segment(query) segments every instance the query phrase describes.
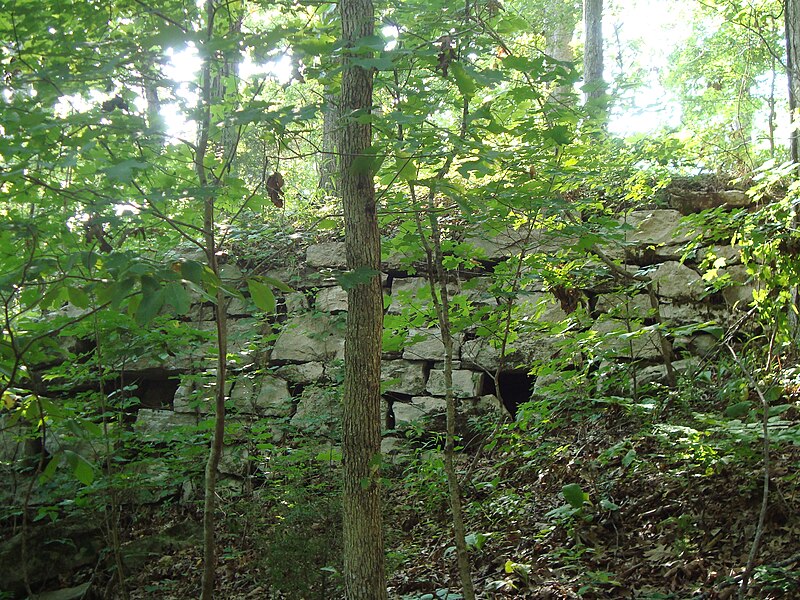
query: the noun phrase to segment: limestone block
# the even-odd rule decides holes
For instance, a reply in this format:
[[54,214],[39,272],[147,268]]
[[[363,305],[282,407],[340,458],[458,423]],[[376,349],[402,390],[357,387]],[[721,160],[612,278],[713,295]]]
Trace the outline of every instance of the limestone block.
[[650,277],[655,285],[659,296],[670,298],[678,298],[698,300],[705,294],[705,286],[699,274],[679,262],[671,261],[660,264]]
[[193,415],[177,413],[173,411],[169,410],[146,409],[142,408],[137,413],[134,429],[139,433],[146,436],[149,435],[158,436],[169,432],[176,428],[192,426],[197,424],[197,418]]
[[388,436],[381,439],[381,454],[392,456],[402,452],[404,445],[404,441],[398,437],[392,436]]
[[345,246],[344,242],[326,242],[324,243],[310,245],[307,249],[306,254],[306,262],[307,266],[317,268],[323,267],[332,268],[346,268],[347,264]]
[[339,286],[329,287],[320,289],[316,296],[315,303],[316,310],[332,313],[346,312],[348,307],[348,301],[347,292]]
[[[667,370],[665,365],[654,365],[639,370],[636,375],[637,385],[644,385],[654,383],[662,383],[666,382],[667,374]],[[686,373],[695,368],[698,364],[697,359],[686,359],[672,362],[672,367],[676,374],[681,375]]]
[[[405,347],[402,357],[407,360],[432,360],[430,361],[444,360],[444,345],[441,339],[441,331],[437,328],[430,328],[428,329],[415,329],[409,330],[409,340],[413,340],[417,336],[424,338],[419,341],[412,342]],[[454,338],[453,343],[453,352],[454,356],[458,356],[460,345],[458,338]]]
[[494,347],[484,338],[479,338],[466,341],[462,344],[461,351],[461,362],[463,367],[475,368],[490,373],[494,373],[499,366],[500,360],[500,351]]
[[386,382],[392,380],[398,380],[390,383],[384,388],[384,392],[392,392],[410,395],[410,396],[423,394],[425,391],[426,379],[426,366],[424,362],[403,360],[390,360],[381,362],[381,381]]
[[[455,397],[460,398],[476,397],[479,396],[483,382],[484,374],[479,372],[467,370],[452,370],[453,393]],[[426,389],[429,394],[436,396],[444,396],[446,392],[445,379],[443,370],[431,370]]]
[[412,397],[411,402],[405,402],[395,401],[392,408],[394,413],[396,426],[406,423],[412,423],[438,416],[444,415],[446,411],[446,402],[444,398],[427,396]]
[[684,214],[689,214],[722,206],[730,208],[743,208],[751,205],[754,201],[746,192],[739,190],[724,190],[720,191],[706,190],[701,191],[678,189],[673,187],[670,191],[670,204]]
[[598,296],[596,307],[597,312],[608,314],[616,317],[623,318],[629,317],[639,319],[654,317],[654,312],[651,307],[649,295],[645,294],[638,294],[632,297],[621,293],[613,294],[602,294]]
[[629,359],[655,359],[661,357],[661,349],[659,335],[651,329],[638,329],[633,326],[630,334],[625,323],[613,319],[601,318],[592,325],[591,329],[596,335],[596,352],[610,356]]
[[291,420],[291,424],[299,429],[313,432],[319,435],[330,433],[333,425],[341,416],[341,401],[333,388],[311,387],[304,391],[297,405],[296,411]]
[[708,248],[702,249],[700,253],[700,259],[712,261],[719,259],[724,259],[726,266],[741,264],[741,250],[739,246],[727,245],[715,245]]
[[742,265],[735,265],[721,270],[721,274],[728,274],[733,283],[722,290],[722,294],[727,306],[731,308],[737,307],[746,310],[747,306],[753,302],[753,292],[757,290],[757,285],[752,281],[746,267]]
[[288,385],[285,380],[269,375],[260,376],[240,376],[235,383],[230,396],[234,411],[240,414],[247,414],[271,417],[284,417],[289,415],[291,411],[291,396],[288,389]]
[[532,293],[520,293],[515,304],[515,316],[525,321],[534,321],[538,323],[544,323],[551,324],[560,322],[567,318],[567,315],[561,307],[559,302],[551,294],[539,292]]
[[323,363],[319,362],[307,362],[309,363],[288,364],[278,369],[277,374],[282,378],[293,384],[297,384],[306,385],[321,382],[325,377],[325,369]]
[[691,240],[696,235],[680,223],[681,214],[678,210],[655,209],[633,211],[624,218],[623,222],[634,228],[626,234],[626,241],[639,246],[663,246],[683,244]]
[[262,325],[257,319],[251,318],[241,318],[228,320],[228,340],[227,355],[240,367],[247,366],[254,363],[256,354],[260,349],[260,343],[262,336]]
[[337,321],[319,314],[306,313],[290,318],[287,322],[278,337],[272,351],[271,356],[272,362],[327,362],[333,360],[341,360],[344,356],[344,340],[342,328],[337,326]]
[[291,316],[302,313],[307,312],[309,308],[308,298],[301,292],[293,292],[286,295],[284,299],[287,314]]
[[223,283],[237,287],[244,284],[244,280],[245,278],[243,272],[234,264],[230,263],[219,266],[220,279],[224,282]]
[[248,299],[240,297],[233,297],[229,299],[226,307],[226,311],[228,315],[233,317],[252,316],[254,312],[254,308]]
[[[173,410],[176,413],[189,414],[205,414],[209,413],[214,402],[215,390],[215,383],[212,377],[208,379],[188,382],[178,387],[173,398]],[[233,383],[232,380],[227,380],[225,387],[225,393],[226,397],[230,395]]]
[[477,258],[484,258],[490,260],[498,260],[519,254],[525,248],[528,252],[541,253],[552,253],[575,244],[575,237],[558,231],[538,230],[530,230],[524,227],[517,229],[511,226],[495,228],[489,231],[480,231],[468,234],[464,241],[474,247],[477,252]]
[[219,473],[241,477],[246,475],[250,469],[249,465],[250,457],[246,446],[242,445],[225,445],[221,454],[218,469]]
[[698,323],[706,321],[712,318],[708,311],[708,308],[701,304],[689,303],[672,303],[666,302],[660,304],[659,309],[660,315],[663,321],[670,322],[670,324],[677,324]]
[[488,291],[493,283],[493,279],[488,277],[477,277],[467,280],[461,284],[459,293],[465,296],[468,301],[474,306],[497,306],[497,299],[494,295]]
[[430,293],[428,281],[422,277],[412,277],[410,278],[396,278],[392,280],[391,297],[391,303],[387,310],[391,314],[401,314],[405,308],[418,311],[426,311],[430,302]]
[[503,414],[507,414],[507,411],[495,394],[490,394],[472,398],[464,398],[460,400],[459,415],[470,417],[487,415],[491,414],[499,416]]

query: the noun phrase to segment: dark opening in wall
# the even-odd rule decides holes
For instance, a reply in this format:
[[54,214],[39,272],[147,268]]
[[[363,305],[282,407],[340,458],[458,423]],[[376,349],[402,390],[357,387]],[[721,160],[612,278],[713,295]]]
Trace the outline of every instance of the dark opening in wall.
[[176,377],[174,378],[165,377],[161,378],[144,379],[137,381],[138,389],[131,394],[139,398],[140,402],[140,407],[144,408],[161,409],[171,408],[175,394],[181,381]]
[[509,371],[507,372],[501,372],[498,377],[499,395],[494,382],[491,377],[485,377],[482,394],[491,394],[498,395],[501,399],[506,409],[512,417],[516,417],[519,406],[527,402],[531,399],[531,394],[535,380],[535,377],[524,371]]

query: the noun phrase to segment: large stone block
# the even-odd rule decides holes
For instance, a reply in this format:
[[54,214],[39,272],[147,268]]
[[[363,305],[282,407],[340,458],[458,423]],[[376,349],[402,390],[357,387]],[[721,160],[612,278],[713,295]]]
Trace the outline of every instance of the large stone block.
[[662,357],[660,339],[657,332],[652,329],[632,325],[630,331],[624,322],[612,319],[600,318],[592,325],[591,330],[596,334],[594,348],[594,352],[609,357],[616,357],[630,360],[645,359],[655,359]]
[[461,283],[459,293],[464,296],[474,306],[495,306],[498,304],[497,299],[489,290],[494,282],[492,278],[488,277],[475,277]]
[[[484,375],[483,373],[462,369],[452,371],[452,387],[454,396],[458,398],[469,398],[479,396],[482,388]],[[445,377],[445,371],[436,369],[431,371],[426,387],[426,391],[433,396],[444,396],[446,392]]]
[[476,338],[478,339],[468,340],[463,343],[461,349],[461,358],[462,366],[478,369],[485,372],[494,373],[500,365],[500,351],[489,343],[486,338]]
[[567,314],[561,307],[558,301],[554,298],[552,294],[544,293],[535,292],[531,293],[520,293],[515,303],[515,316],[523,320],[533,320],[539,323],[551,324],[560,322],[567,318]]
[[706,294],[705,286],[699,274],[693,270],[678,262],[672,261],[660,264],[656,270],[650,276],[651,280],[655,285],[658,296],[676,299],[698,300]]
[[255,362],[256,355],[261,349],[262,329],[262,325],[257,319],[251,318],[241,318],[228,320],[228,335],[227,354],[229,359],[239,367],[243,367],[251,365]]
[[341,415],[341,402],[334,388],[312,387],[304,391],[297,405],[295,413],[292,417],[291,424],[299,429],[312,432],[318,435],[324,435],[329,433]]
[[276,341],[271,356],[272,362],[324,362],[343,359],[344,355],[344,342],[343,331],[336,320],[308,313],[289,318]]
[[242,375],[237,380],[231,392],[231,399],[234,411],[240,414],[246,414],[270,417],[287,417],[291,411],[291,395],[285,380],[269,375],[258,375],[246,376]]
[[347,264],[345,246],[344,242],[324,242],[326,243],[314,244],[308,247],[306,253],[306,260],[307,266],[317,268],[346,268]]
[[446,402],[444,398],[427,396],[414,397],[410,402],[403,402],[395,401],[392,406],[395,419],[395,426],[400,426],[403,424],[409,424],[436,417],[440,417],[444,415],[446,411]]
[[186,427],[196,425],[198,421],[196,417],[192,415],[177,413],[171,410],[139,409],[134,425],[134,429],[140,434],[147,436],[159,436],[169,432],[180,427]]
[[478,257],[490,260],[498,260],[517,255],[524,250],[530,253],[552,253],[575,244],[576,240],[574,236],[560,231],[556,231],[535,229],[531,230],[526,227],[515,228],[511,226],[500,226],[487,231],[480,231],[471,233],[466,236],[465,241],[476,249]]
[[426,366],[424,362],[403,360],[388,360],[381,363],[381,381],[386,382],[393,380],[398,380],[391,383],[386,384],[384,391],[410,395],[410,396],[423,394],[425,391],[426,379]]
[[392,280],[391,295],[391,303],[388,308],[389,314],[401,314],[405,310],[424,312],[427,311],[431,298],[428,280],[422,277],[412,277],[410,278],[395,278]]
[[620,318],[631,318],[640,319],[654,317],[656,312],[652,309],[649,295],[645,294],[639,294],[632,296],[622,293],[614,293],[612,294],[602,294],[598,296],[596,306],[597,312],[608,314]]
[[681,218],[680,212],[676,210],[658,209],[633,211],[623,219],[623,223],[632,227],[632,231],[627,232],[626,242],[640,246],[663,246],[683,244],[691,240],[696,234],[690,231],[680,222]]
[[337,285],[333,287],[326,287],[319,290],[316,296],[315,303],[315,310],[332,313],[346,312],[348,308],[348,296],[347,291]]
[[[422,360],[439,361],[444,360],[445,349],[441,337],[441,331],[437,328],[431,328],[427,329],[413,329],[409,331],[409,341],[418,337],[422,339],[417,341],[413,341],[406,346],[403,352],[403,358],[407,360]],[[460,350],[460,344],[457,338],[453,340],[453,354],[456,358]]]
[[728,274],[732,283],[721,291],[727,306],[730,308],[746,309],[753,301],[753,294],[757,289],[757,285],[752,279],[745,266],[739,265],[735,265],[721,270],[721,274]]
[[310,362],[304,363],[288,364],[281,367],[277,370],[277,375],[291,383],[305,385],[321,382],[325,377],[325,368],[322,362]]

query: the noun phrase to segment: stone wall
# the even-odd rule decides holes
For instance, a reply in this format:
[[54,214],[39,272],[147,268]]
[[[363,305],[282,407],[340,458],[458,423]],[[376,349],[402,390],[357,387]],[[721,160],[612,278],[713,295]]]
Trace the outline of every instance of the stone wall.
[[[737,305],[743,306],[752,299],[752,289],[735,247],[703,246],[690,259],[680,262],[686,244],[698,234],[685,229],[676,210],[656,209],[629,213],[624,240],[601,247],[605,256],[621,261],[628,273],[652,280],[659,304],[657,313],[642,282],[626,280],[596,261],[598,274],[577,300],[584,310],[569,316],[562,301],[535,281],[518,291],[514,311],[520,323],[520,337],[510,344],[504,358],[494,343],[476,334],[479,323],[459,334],[455,344],[454,392],[465,415],[502,409],[497,397],[503,390],[503,375],[528,371],[531,365],[559,355],[561,346],[578,333],[590,354],[608,364],[635,365],[649,383],[663,378],[666,371],[657,321],[670,328],[684,327],[685,333],[670,337],[676,370],[689,368],[693,357],[707,353],[717,342],[711,334],[685,326],[725,322]],[[230,392],[231,413],[251,421],[267,418],[280,425],[326,433],[335,424],[339,401],[334,388],[341,377],[347,296],[335,276],[345,270],[344,243],[328,242],[307,247],[305,259],[293,272],[279,271],[272,274],[290,282],[295,291],[282,296],[280,316],[273,324],[255,319],[248,301],[234,300],[229,307],[233,377]],[[436,326],[413,326],[404,331],[405,343],[384,355],[385,413],[388,428],[444,413],[443,346]],[[503,311],[502,302],[488,291],[491,271],[518,252],[553,252],[575,241],[568,238],[508,228],[488,234],[472,235],[465,240],[475,248],[482,268],[456,276],[450,285],[454,293],[464,294],[471,308],[493,306]],[[398,266],[403,262],[395,258],[385,261],[383,277],[387,315],[408,315],[413,318],[429,312],[430,293],[424,271]],[[173,401],[160,409],[140,409],[137,422],[143,427],[163,427],[207,411],[203,382],[179,388]],[[729,275],[731,284],[718,293],[705,281],[697,266],[710,253],[719,258],[717,275]],[[193,325],[201,330],[213,330],[208,307],[198,306]],[[225,276],[244,290],[245,274],[230,264]],[[515,388],[515,398],[504,398],[506,411],[528,396]],[[185,359],[159,366],[168,371],[185,371]],[[534,395],[549,378],[529,379]],[[572,330],[559,333],[558,323],[573,317]]]
[[[565,296],[534,277],[514,293],[514,316],[520,326],[502,356],[497,344],[482,334],[480,321],[458,333],[455,345],[453,384],[462,419],[482,415],[497,419],[560,380],[558,373],[544,370],[531,376],[531,366],[578,364],[590,359],[601,376],[613,376],[615,370],[635,369],[637,385],[663,381],[667,371],[657,322],[669,328],[683,327],[679,335],[670,335],[675,370],[686,371],[717,344],[703,323],[726,323],[735,311],[752,300],[753,287],[734,247],[703,245],[682,263],[685,246],[701,234],[686,230],[676,209],[638,210],[628,215],[624,238],[600,247],[603,256],[618,261],[623,272],[652,281],[659,308],[654,310],[644,282],[622,276],[590,254],[584,266],[595,274]],[[311,245],[293,268],[276,268],[268,274],[288,283],[294,291],[281,295],[276,318],[260,317],[246,295],[248,274],[232,263],[224,266],[225,283],[244,292],[228,304],[230,381],[228,387],[231,432],[220,472],[231,477],[233,487],[241,486],[246,474],[262,467],[250,441],[256,437],[283,444],[293,433],[314,434],[334,445],[339,414],[347,295],[335,278],[346,269],[344,246],[340,241]],[[423,268],[394,255],[383,263],[386,317],[406,316],[410,327],[397,329],[401,341],[383,354],[385,450],[393,448],[393,430],[411,426],[441,428],[444,411],[443,345],[430,313],[430,293]],[[209,414],[214,362],[212,307],[199,302],[192,307],[185,343],[125,360],[126,381],[138,383],[141,403],[133,427],[143,439],[161,440],[176,427],[196,425]],[[474,268],[453,275],[451,290],[461,296],[468,311],[502,311],[506,305],[492,288],[492,275],[519,252],[552,254],[577,243],[568,235],[505,228],[466,236],[477,257]],[[716,259],[716,275],[730,278],[728,286],[716,291],[697,266],[711,253]],[[19,452],[19,447],[2,448],[4,454]]]

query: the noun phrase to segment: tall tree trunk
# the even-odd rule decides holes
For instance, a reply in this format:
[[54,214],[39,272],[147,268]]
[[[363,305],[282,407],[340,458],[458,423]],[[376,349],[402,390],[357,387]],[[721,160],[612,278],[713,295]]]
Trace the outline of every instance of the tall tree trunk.
[[606,94],[606,88],[603,77],[604,70],[602,21],[603,5],[603,0],[584,0],[584,27],[585,31],[584,50],[584,86],[586,102],[594,105],[601,110],[606,109],[606,103],[602,101]]
[[[557,61],[566,62],[573,62],[575,58],[571,43],[580,15],[580,3],[576,0],[551,0],[545,5],[544,14],[544,33],[546,42],[545,53]],[[560,85],[553,90],[551,98],[561,104],[570,104],[569,99],[573,89],[570,85]]]
[[335,178],[337,171],[337,157],[339,114],[338,98],[333,93],[325,92],[323,96],[323,120],[322,143],[322,153],[318,161],[319,186],[328,196],[336,196],[336,183]]
[[791,160],[796,163],[800,163],[799,151],[800,133],[798,129],[800,125],[800,119],[798,113],[798,102],[800,98],[800,0],[785,0],[784,9],[786,45],[787,53],[787,71],[789,98],[789,106],[792,126],[791,131],[790,144]]
[[[216,277],[221,276],[217,258],[216,213],[215,199],[217,188],[230,169],[237,142],[227,127],[222,132],[212,132],[211,104],[224,103],[226,95],[236,91],[225,88],[222,83],[229,72],[233,59],[229,56],[224,57],[220,64],[214,65],[214,54],[210,53],[205,56],[201,73],[201,111],[198,123],[198,139],[195,157],[195,170],[203,200],[203,246],[209,267]],[[214,427],[205,472],[203,519],[204,559],[202,579],[201,600],[210,600],[214,597],[215,577],[217,562],[215,531],[216,486],[219,464],[223,450],[225,427],[225,391],[227,375],[227,300],[223,289],[220,285],[216,291],[214,313],[216,324],[217,357],[214,396]],[[215,19],[218,9],[213,0],[205,0],[206,20],[205,43],[210,45],[215,37]],[[230,16],[234,13],[228,12],[227,34],[237,32],[242,22]],[[213,151],[222,165],[219,175],[215,175],[207,160]],[[211,133],[218,133],[222,139],[215,144]],[[235,3],[226,6],[230,11]]]
[[[785,30],[787,54],[787,74],[789,93],[789,104],[791,123],[790,156],[796,167],[795,176],[800,177],[800,128],[800,75],[800,0],[785,0],[784,8]],[[792,310],[788,311],[792,338],[797,342],[800,338],[800,319],[796,316],[800,310],[800,291],[796,285],[791,288],[792,302],[797,311]],[[800,212],[793,206],[792,225],[794,229],[800,228]],[[797,343],[793,346],[797,349]]]
[[[347,600],[382,600],[387,598],[385,579],[380,494],[380,370],[383,318],[383,299],[380,278],[380,241],[372,166],[365,156],[372,142],[371,124],[348,119],[343,128],[340,144],[340,181],[344,211],[347,263],[350,270],[362,275],[348,291],[348,311],[345,344],[345,368],[343,410],[343,525],[345,590]],[[372,106],[373,72],[351,64],[350,49],[358,45],[361,39],[374,34],[374,8],[371,0],[341,0],[340,7],[345,54],[341,88],[341,110],[344,115],[369,112]],[[362,52],[357,52],[360,59],[366,55]]]
[[431,231],[431,244],[425,238],[423,229],[418,220],[418,228],[427,257],[428,277],[429,285],[440,329],[444,350],[444,375],[446,410],[446,432],[444,454],[444,465],[447,479],[457,561],[464,600],[476,600],[466,541],[466,530],[464,521],[460,486],[455,464],[456,404],[453,387],[453,360],[454,346],[449,309],[450,298],[447,280],[447,273],[444,269],[441,234],[433,197],[433,189],[428,198],[428,214]]

